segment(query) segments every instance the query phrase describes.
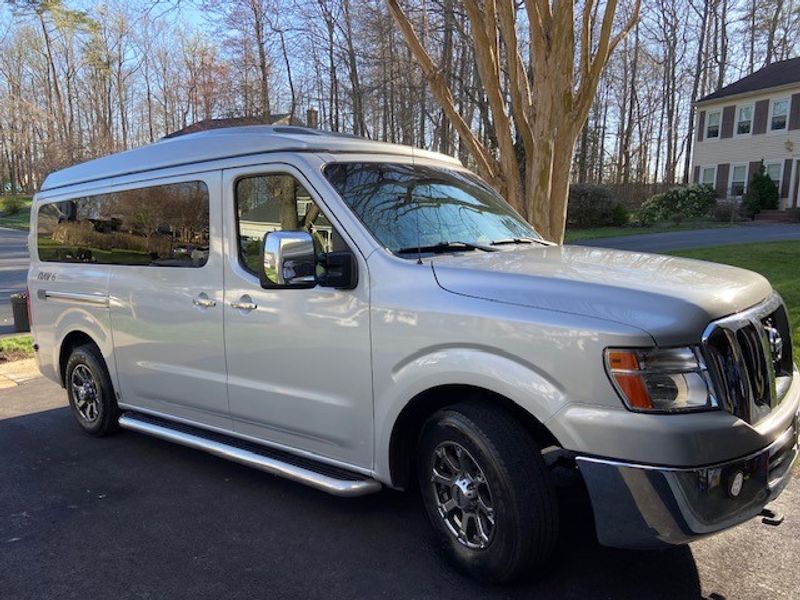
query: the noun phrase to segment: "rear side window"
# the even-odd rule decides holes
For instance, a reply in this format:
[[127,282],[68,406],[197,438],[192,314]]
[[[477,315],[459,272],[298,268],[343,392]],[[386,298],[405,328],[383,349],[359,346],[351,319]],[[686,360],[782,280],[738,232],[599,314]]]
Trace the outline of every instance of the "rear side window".
[[37,242],[39,259],[46,262],[60,262],[172,267],[201,267],[207,263],[209,248],[209,198],[207,186],[203,182],[195,181],[142,188],[91,196],[42,205],[38,211]]

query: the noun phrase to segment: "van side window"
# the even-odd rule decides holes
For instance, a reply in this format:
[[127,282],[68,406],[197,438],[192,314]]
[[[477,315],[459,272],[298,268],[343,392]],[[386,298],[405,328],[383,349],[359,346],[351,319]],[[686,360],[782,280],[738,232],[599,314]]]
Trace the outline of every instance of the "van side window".
[[312,234],[319,252],[331,251],[338,238],[327,218],[322,214],[310,195],[300,182],[291,175],[277,173],[242,178],[236,184],[236,203],[238,244],[240,265],[255,275],[258,271],[259,253],[264,234],[274,231],[307,231]]
[[37,240],[39,258],[43,261],[170,267],[202,267],[208,261],[209,243],[209,198],[207,186],[204,182],[196,181],[147,187],[91,196],[42,205],[38,211]]

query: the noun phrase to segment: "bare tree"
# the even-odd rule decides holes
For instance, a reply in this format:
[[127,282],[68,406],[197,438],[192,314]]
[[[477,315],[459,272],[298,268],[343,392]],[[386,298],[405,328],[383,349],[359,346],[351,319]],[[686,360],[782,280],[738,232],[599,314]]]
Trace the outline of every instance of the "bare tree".
[[[511,0],[486,0],[482,6],[475,0],[464,0],[463,4],[470,20],[477,67],[491,113],[498,146],[496,157],[474,133],[456,110],[453,94],[431,58],[398,0],[386,0],[410,48],[426,76],[434,94],[467,144],[481,174],[493,185],[548,238],[561,242],[564,236],[569,178],[569,171],[562,167],[571,163],[575,142],[589,112],[602,72],[614,49],[638,20],[639,0],[635,2],[630,19],[614,34],[617,0],[609,0],[606,4],[599,29],[595,34],[594,1],[586,0],[580,20],[579,41],[575,35],[575,16],[571,3],[560,2],[551,7],[550,2],[533,0],[525,2],[529,27],[528,36],[532,51],[530,63],[526,64],[520,49],[516,6]],[[519,165],[513,131],[519,135],[524,152],[524,165]],[[501,91],[503,70],[508,73],[510,102],[506,102]],[[577,54],[578,70],[573,69]],[[501,54],[501,42],[506,52]]]
[[542,0],[313,0],[208,0],[200,4],[207,19],[187,18],[180,0],[6,0],[0,21],[0,192],[34,191],[48,172],[76,162],[147,143],[201,119],[232,117],[302,119],[310,107],[319,110],[318,127],[452,153],[491,182],[550,238],[560,239],[569,181],[608,185],[619,200],[633,206],[664,183],[689,180],[695,116],[694,101],[765,64],[793,57],[800,53],[800,12],[797,0],[655,0],[641,5],[641,20],[635,22],[635,0],[562,2]]

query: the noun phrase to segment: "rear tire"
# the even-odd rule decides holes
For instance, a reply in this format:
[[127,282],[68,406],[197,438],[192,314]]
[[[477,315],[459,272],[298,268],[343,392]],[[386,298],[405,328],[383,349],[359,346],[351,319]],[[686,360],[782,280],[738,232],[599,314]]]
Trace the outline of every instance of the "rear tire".
[[120,413],[116,400],[110,377],[99,349],[93,343],[74,347],[67,362],[65,372],[65,384],[72,413],[78,423],[86,433],[98,437],[108,435],[117,430]]
[[462,403],[441,409],[427,421],[418,447],[417,466],[420,489],[428,516],[445,548],[456,564],[480,578],[496,582],[506,582],[531,574],[544,565],[552,555],[558,538],[558,509],[555,491],[538,447],[525,429],[514,419],[499,409],[471,403]]

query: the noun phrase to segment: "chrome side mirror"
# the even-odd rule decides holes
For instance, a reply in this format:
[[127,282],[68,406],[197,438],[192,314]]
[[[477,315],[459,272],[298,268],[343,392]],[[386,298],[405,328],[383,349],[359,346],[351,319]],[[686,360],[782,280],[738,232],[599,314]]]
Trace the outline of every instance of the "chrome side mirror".
[[265,234],[261,248],[262,268],[260,274],[260,282],[263,288],[306,288],[315,286],[316,254],[312,236],[304,231],[274,231]]

